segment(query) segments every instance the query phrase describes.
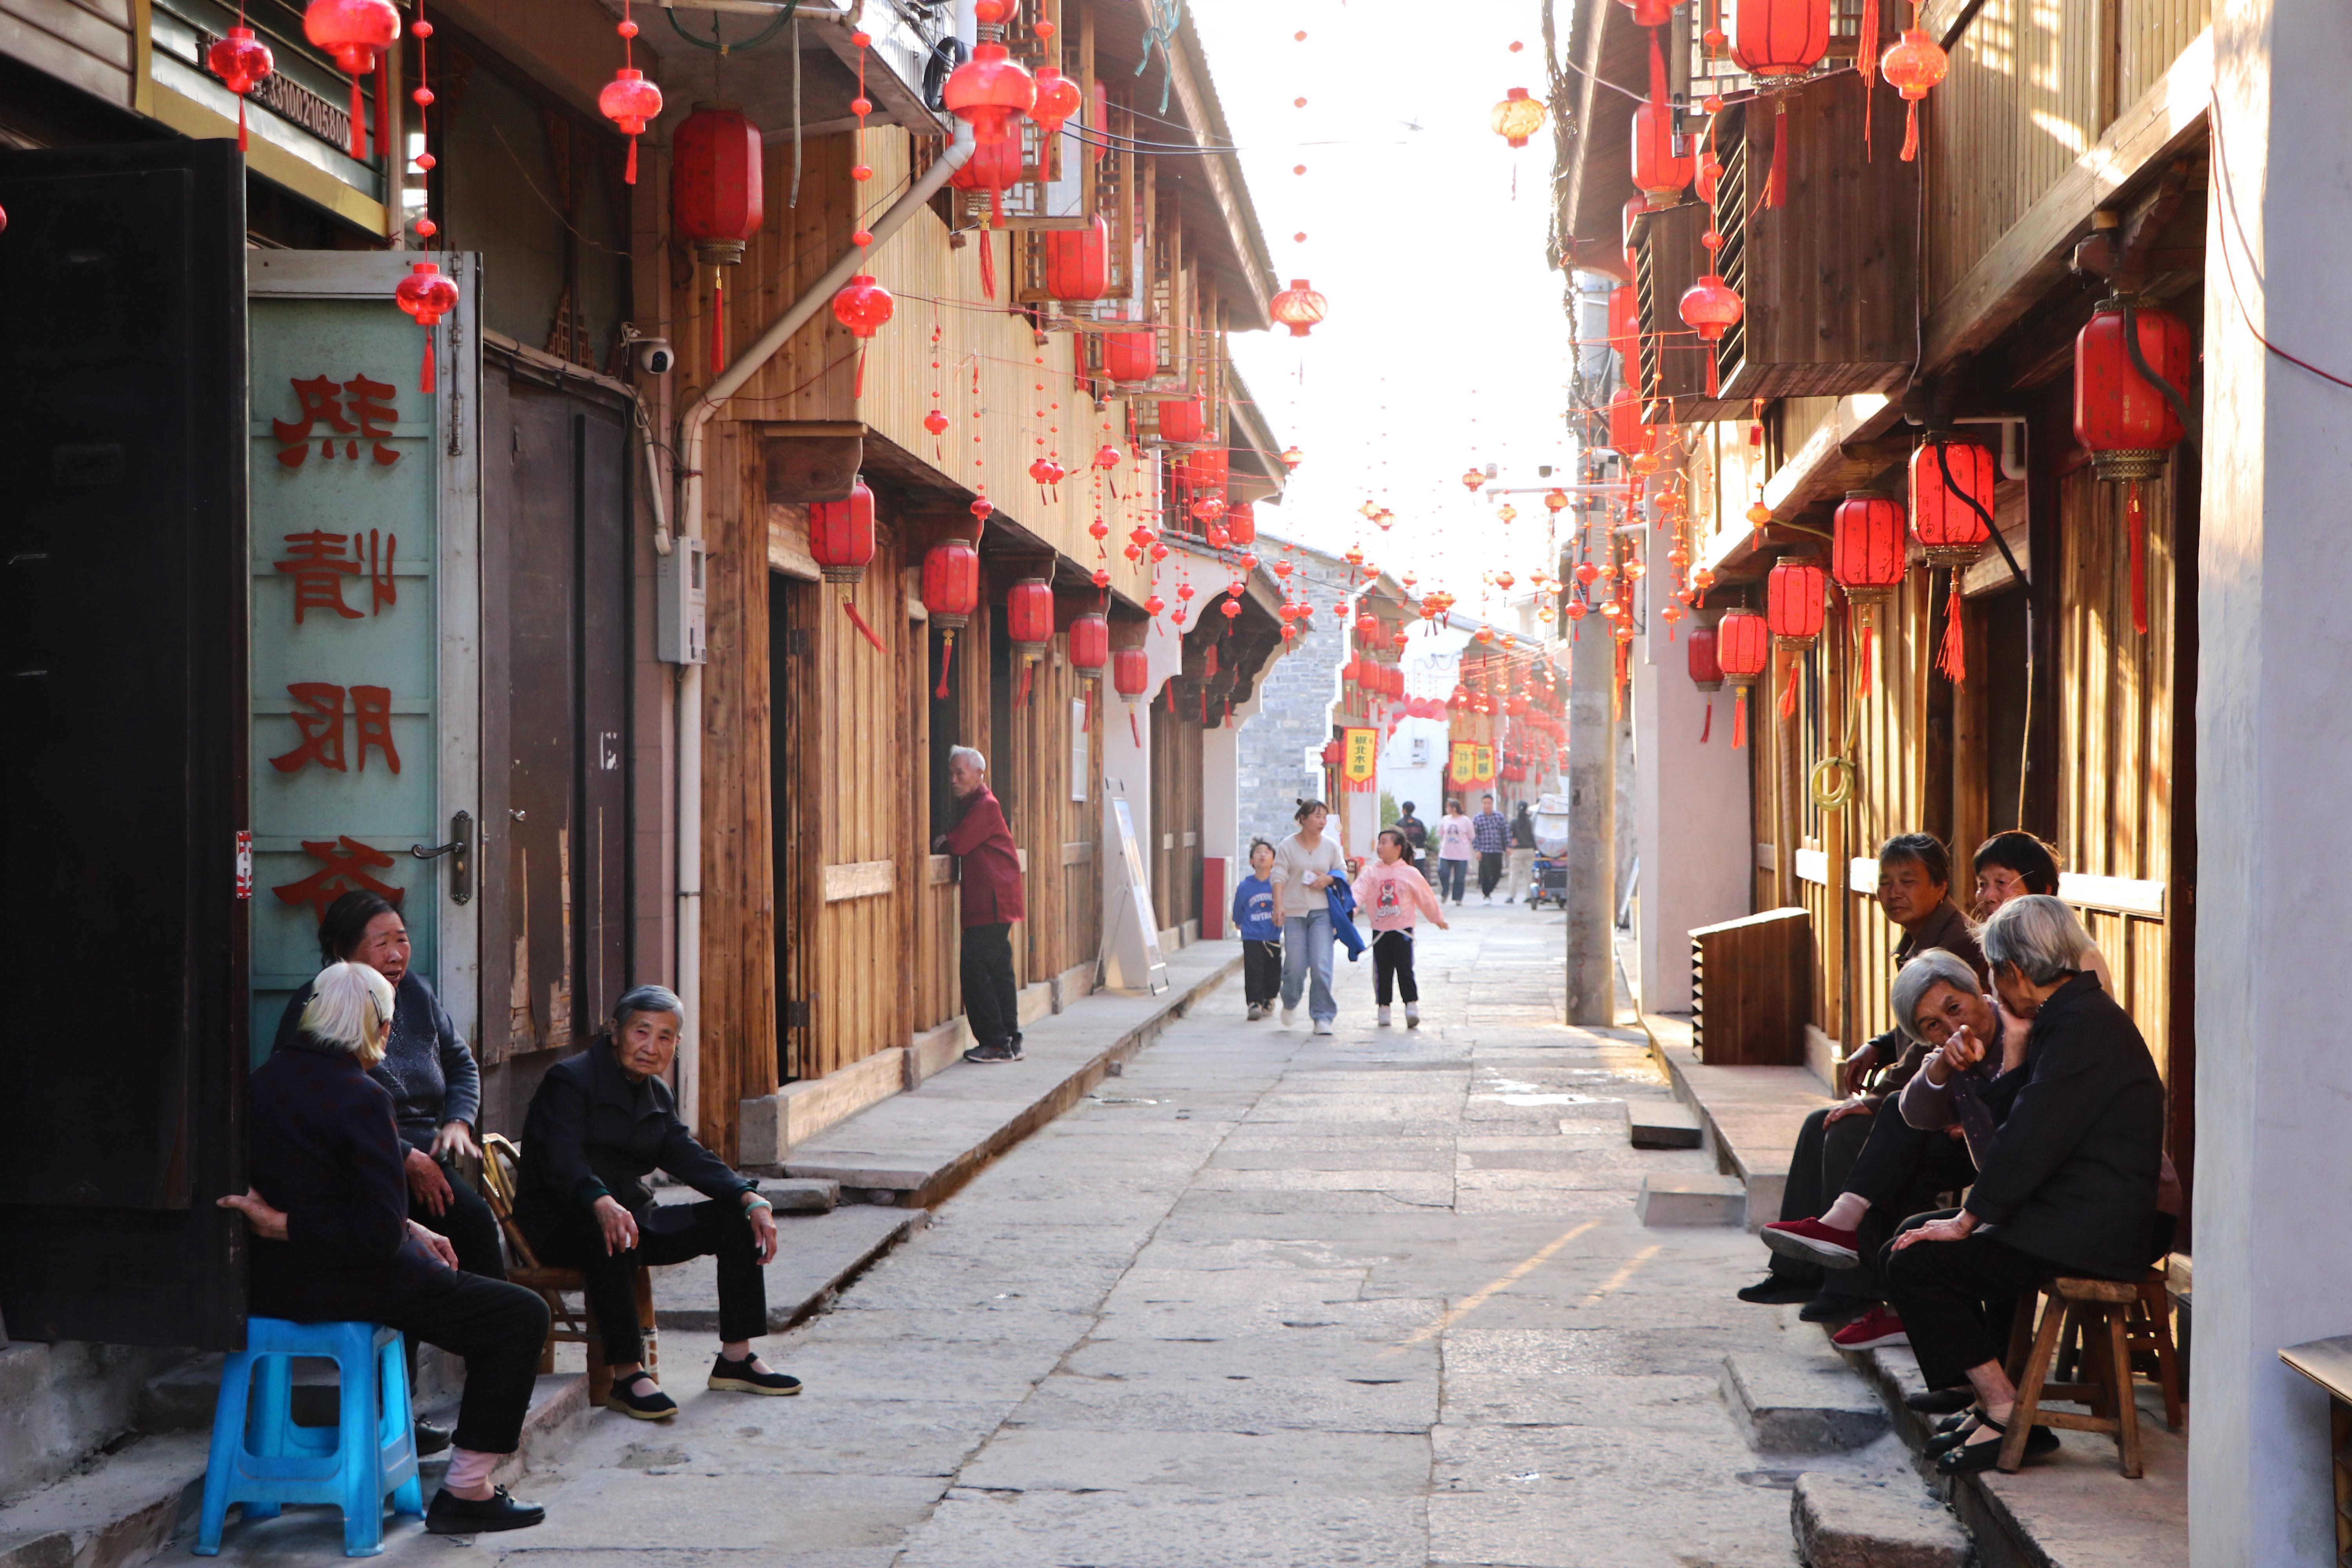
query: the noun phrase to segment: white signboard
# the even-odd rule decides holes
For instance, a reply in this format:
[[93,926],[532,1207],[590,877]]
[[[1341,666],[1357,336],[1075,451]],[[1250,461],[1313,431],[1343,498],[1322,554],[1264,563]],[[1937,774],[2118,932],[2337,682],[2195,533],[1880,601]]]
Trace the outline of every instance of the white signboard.
[[1089,751],[1090,736],[1088,721],[1089,703],[1082,699],[1073,700],[1071,706],[1071,767],[1070,801],[1083,804],[1088,797]]
[[1107,800],[1108,829],[1117,845],[1122,884],[1112,896],[1108,920],[1109,930],[1105,946],[1106,981],[1108,988],[1156,994],[1171,986],[1150,900],[1149,883],[1128,800],[1115,794]]

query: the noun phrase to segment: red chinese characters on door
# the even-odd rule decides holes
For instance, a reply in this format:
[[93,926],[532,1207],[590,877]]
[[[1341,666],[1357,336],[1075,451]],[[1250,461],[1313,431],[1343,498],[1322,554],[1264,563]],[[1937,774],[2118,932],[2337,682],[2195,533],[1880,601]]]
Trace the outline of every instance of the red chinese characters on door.
[[321,682],[293,682],[286,687],[296,706],[289,717],[298,731],[298,742],[291,750],[269,759],[275,770],[291,774],[312,763],[337,772],[346,772],[346,698],[356,743],[355,764],[364,772],[369,749],[376,749],[394,774],[402,769],[390,725],[390,689],[379,686],[341,686]]
[[398,414],[390,401],[394,386],[361,374],[339,384],[324,375],[309,378],[289,378],[299,405],[299,420],[272,419],[273,433],[282,445],[277,459],[289,468],[301,467],[310,453],[310,443],[322,423],[327,433],[317,436],[320,458],[331,460],[339,457],[337,437],[341,437],[340,457],[356,460],[362,442],[369,443],[373,462],[386,467],[397,462],[403,454],[383,444],[394,437]]
[[[332,533],[316,530],[283,536],[287,556],[272,563],[276,571],[294,578],[293,621],[298,626],[304,624],[306,611],[321,610],[346,619],[358,619],[397,603],[397,588],[394,574],[398,536],[371,528],[365,535]],[[369,608],[364,613],[343,601],[343,577],[368,577]]]
[[360,888],[376,894],[396,907],[401,903],[405,889],[383,882],[369,874],[372,870],[389,869],[396,863],[394,856],[343,835],[333,840],[302,841],[304,853],[322,863],[318,870],[292,883],[275,886],[271,891],[286,905],[310,904],[321,922],[330,905],[343,893]]

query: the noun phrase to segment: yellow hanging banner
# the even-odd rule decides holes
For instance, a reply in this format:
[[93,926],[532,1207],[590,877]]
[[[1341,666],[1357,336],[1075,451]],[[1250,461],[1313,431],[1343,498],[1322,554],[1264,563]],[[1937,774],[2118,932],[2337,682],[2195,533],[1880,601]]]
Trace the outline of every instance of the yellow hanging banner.
[[1471,742],[1456,742],[1452,746],[1451,776],[1456,784],[1466,784],[1475,780],[1475,746]]
[[1494,746],[1482,744],[1475,747],[1475,779],[1478,782],[1490,782],[1496,778],[1496,758]]
[[1343,770],[1345,778],[1351,783],[1363,784],[1371,780],[1375,772],[1377,757],[1377,731],[1368,728],[1349,728],[1344,732],[1343,753]]

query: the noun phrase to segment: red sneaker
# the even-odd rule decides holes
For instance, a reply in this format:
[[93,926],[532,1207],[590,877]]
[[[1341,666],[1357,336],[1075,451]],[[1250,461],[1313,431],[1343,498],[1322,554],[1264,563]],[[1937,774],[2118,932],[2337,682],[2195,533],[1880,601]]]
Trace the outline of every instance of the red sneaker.
[[1856,1231],[1832,1228],[1812,1218],[1789,1222],[1773,1222],[1763,1226],[1759,1237],[1769,1249],[1785,1257],[1834,1269],[1849,1269],[1859,1266],[1859,1239]]
[[1843,1350],[1863,1351],[1887,1346],[1907,1346],[1909,1342],[1899,1315],[1880,1304],[1832,1335],[1832,1342]]

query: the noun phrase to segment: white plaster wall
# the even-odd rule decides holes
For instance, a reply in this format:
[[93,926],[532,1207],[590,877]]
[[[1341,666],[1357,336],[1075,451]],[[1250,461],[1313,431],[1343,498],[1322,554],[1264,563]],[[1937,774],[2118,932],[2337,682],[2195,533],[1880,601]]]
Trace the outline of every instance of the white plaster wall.
[[[1104,700],[1108,705],[1103,729],[1104,768],[1107,798],[1114,793],[1108,787],[1113,780],[1124,787],[1149,877],[1150,846],[1155,843],[1150,782],[1150,705],[1160,699],[1166,681],[1181,671],[1181,637],[1160,618],[1154,619],[1143,646],[1150,658],[1147,693],[1134,701],[1134,723],[1129,724],[1128,704],[1106,679]],[[1116,907],[1116,897],[1124,877],[1107,799],[1101,806],[1105,826],[1098,857],[1107,921]]]
[[1745,752],[1732,750],[1728,687],[1717,694],[1710,740],[1698,743],[1708,700],[1687,679],[1686,619],[1670,642],[1654,611],[1665,601],[1664,574],[1653,573],[1643,583],[1653,598],[1648,634],[1635,640],[1633,665],[1633,804],[1640,856],[1640,894],[1636,905],[1641,1007],[1648,1012],[1687,1013],[1691,1007],[1688,931],[1750,912],[1748,783]]
[[2352,6],[2311,1],[2221,0],[2213,17],[2218,142],[2208,210],[2197,715],[2199,867],[2195,1013],[2198,1044],[2189,1535],[2197,1568],[2268,1568],[2335,1560],[2326,1400],[2277,1360],[2279,1348],[2352,1331],[2352,1217],[2345,1150],[2352,1124],[2352,1064],[2332,976],[2344,962],[2334,922],[2348,868],[2343,804],[2352,750],[2344,694],[2352,673],[2352,559],[2344,547],[2344,474],[2352,448],[2352,395],[2263,350],[2241,310],[2279,346],[2339,374],[2352,374],[2352,318],[2340,309],[2352,133],[2341,106],[2343,61],[2352,58]]
[[[1401,809],[1405,800],[1416,803],[1418,816],[1427,823],[1442,813],[1443,778],[1448,726],[1444,721],[1420,718],[1403,719],[1383,747],[1380,763],[1381,788],[1394,797]],[[1424,741],[1427,761],[1420,767],[1411,766],[1412,742],[1416,737]]]

